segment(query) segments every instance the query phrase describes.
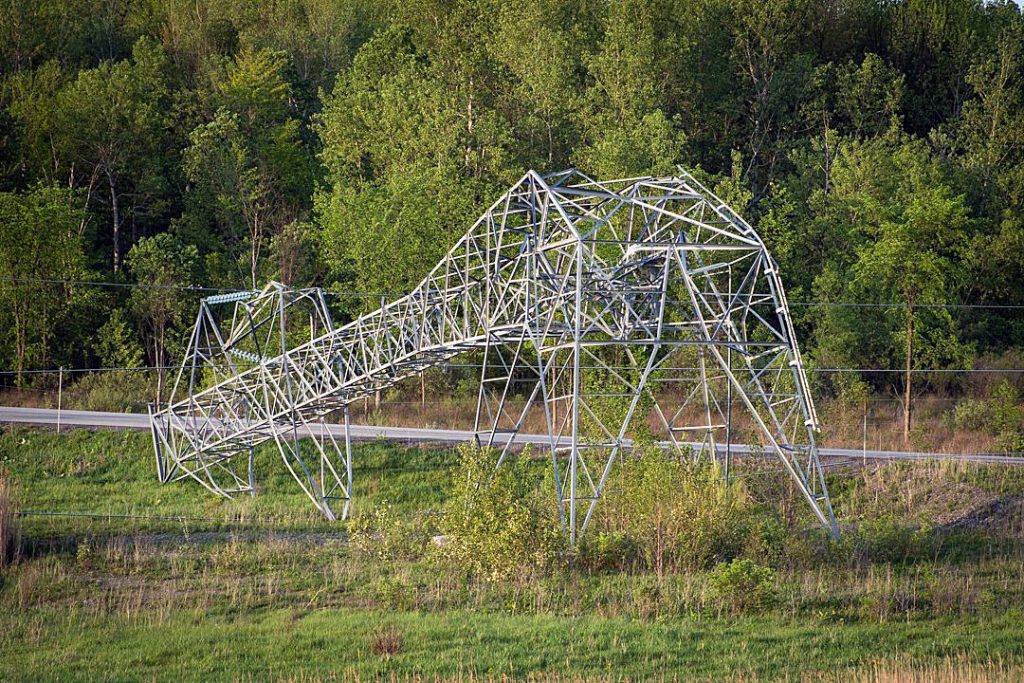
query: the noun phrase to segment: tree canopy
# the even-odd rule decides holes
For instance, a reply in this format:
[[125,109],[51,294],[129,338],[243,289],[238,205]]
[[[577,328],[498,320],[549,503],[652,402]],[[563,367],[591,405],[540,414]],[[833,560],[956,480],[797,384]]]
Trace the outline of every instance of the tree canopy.
[[[1024,346],[1024,318],[1012,308],[962,308],[961,303],[1024,306],[1024,17],[1008,0],[778,0],[542,0],[524,5],[485,0],[379,2],[367,0],[286,0],[282,2],[41,0],[9,4],[0,20],[0,284],[4,364],[19,371],[63,365],[94,366],[109,358],[163,365],[189,322],[179,307],[192,299],[52,282],[78,280],[250,289],[271,278],[351,293],[341,315],[354,315],[415,284],[500,191],[531,167],[544,172],[574,166],[597,177],[671,173],[678,163],[697,171],[763,231],[788,286],[806,353],[820,366],[893,370],[893,374],[838,375],[830,385],[841,392],[851,379],[883,389],[903,387],[906,367],[965,367],[979,356]],[[123,350],[92,339],[102,325]]]

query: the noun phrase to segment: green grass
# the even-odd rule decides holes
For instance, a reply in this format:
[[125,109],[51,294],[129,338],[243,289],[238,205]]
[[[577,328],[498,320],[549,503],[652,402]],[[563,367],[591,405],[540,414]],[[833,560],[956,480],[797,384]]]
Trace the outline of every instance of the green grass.
[[[567,561],[544,576],[523,576],[502,584],[475,579],[439,561],[427,547],[383,556],[345,541],[344,526],[323,522],[272,451],[258,453],[259,497],[230,501],[215,497],[193,481],[161,485],[155,479],[148,434],[78,431],[65,436],[16,428],[0,434],[0,464],[14,483],[20,509],[211,518],[212,523],[27,517],[22,520],[27,556],[0,576],[0,680],[301,680],[480,674],[527,676],[533,673],[722,680],[743,672],[767,681],[814,671],[834,672],[895,655],[923,661],[961,655],[973,661],[1024,659],[1019,627],[1024,615],[1024,536],[1020,523],[953,533],[931,530],[908,535],[888,521],[870,536],[850,534],[832,556],[816,555],[796,537],[776,564],[778,598],[770,612],[730,619],[709,586],[708,573],[590,572]],[[830,479],[837,510],[868,529],[875,520],[898,520],[910,510],[967,513],[978,496],[1024,496],[1024,478],[1003,469],[925,464],[896,464],[865,473],[833,474]],[[455,453],[376,443],[359,445],[356,454],[357,513],[371,511],[385,502],[412,527],[429,526],[441,507],[458,461]],[[391,657],[374,650],[380,632],[398,635],[400,650]],[[884,544],[893,559],[872,561],[856,544]],[[545,462],[534,463],[541,481]]]
[[[225,680],[247,677],[263,680],[299,674],[373,677],[392,674],[452,677],[460,673],[526,675],[539,672],[588,675],[612,674],[638,679],[674,673],[700,679],[725,680],[742,671],[767,678],[844,668],[873,658],[897,655],[928,659],[966,651],[980,660],[1019,650],[1019,613],[1008,613],[995,620],[842,626],[761,618],[738,622],[644,621],[591,618],[562,618],[543,615],[517,616],[460,611],[435,614],[338,609],[304,612],[273,610],[234,615],[176,614],[159,624],[122,617],[91,618],[47,611],[0,617],[3,633],[0,676],[6,680],[41,678],[71,681],[160,680],[190,681]],[[385,626],[401,635],[401,652],[384,658],[373,651],[374,633]]]
[[[328,524],[301,491],[274,449],[260,448],[256,455],[257,497],[237,496],[232,500],[216,496],[191,479],[161,485],[156,478],[151,439],[146,433],[75,430],[63,436],[26,429],[11,429],[0,433],[0,468],[6,469],[16,483],[21,509],[28,510],[215,519],[216,523],[189,521],[191,529],[216,528],[230,523],[247,522],[279,528],[337,530],[337,525]],[[400,513],[437,509],[457,460],[451,451],[417,449],[384,442],[372,442],[355,446],[354,471],[355,486],[354,513],[372,509],[386,500]],[[29,517],[25,523],[29,534],[96,533],[105,528],[113,533],[140,529],[181,528],[178,523],[57,518]]]

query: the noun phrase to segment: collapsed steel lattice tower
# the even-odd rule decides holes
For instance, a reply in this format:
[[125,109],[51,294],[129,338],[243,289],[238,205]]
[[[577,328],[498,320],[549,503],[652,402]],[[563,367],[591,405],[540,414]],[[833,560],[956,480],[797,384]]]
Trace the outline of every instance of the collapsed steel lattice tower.
[[[289,290],[274,284],[263,290],[206,298],[169,406],[151,416],[160,480],[191,477],[223,496],[253,490],[252,453],[257,444],[272,441],[308,497],[331,520],[338,501],[351,501],[352,474],[347,405],[467,351],[482,350],[483,362],[475,425],[478,441],[505,454],[533,411],[542,413],[562,521],[573,541],[590,521],[619,452],[643,430],[683,456],[718,458],[731,440],[733,403],[742,406],[760,446],[780,460],[823,527],[838,533],[814,443],[818,425],[778,269],[755,230],[689,174],[598,182],[572,170],[543,177],[531,171],[493,204],[413,292],[336,329],[319,290]],[[222,331],[210,309],[227,303],[235,307],[228,332]],[[305,339],[291,339],[287,319],[303,309]],[[342,409],[345,427],[341,444],[324,418]],[[247,476],[235,469],[247,463]]]

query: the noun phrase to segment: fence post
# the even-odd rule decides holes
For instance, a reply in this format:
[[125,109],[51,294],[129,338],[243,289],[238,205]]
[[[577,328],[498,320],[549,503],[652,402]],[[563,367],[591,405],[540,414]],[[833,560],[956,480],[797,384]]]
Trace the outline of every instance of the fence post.
[[63,367],[61,366],[59,369],[58,392],[57,421],[56,431],[59,436],[61,429],[62,394]]
[[867,408],[868,404],[866,398],[864,402],[863,427],[862,437],[863,435],[862,447],[862,463],[865,468],[867,463],[866,450],[867,428]]

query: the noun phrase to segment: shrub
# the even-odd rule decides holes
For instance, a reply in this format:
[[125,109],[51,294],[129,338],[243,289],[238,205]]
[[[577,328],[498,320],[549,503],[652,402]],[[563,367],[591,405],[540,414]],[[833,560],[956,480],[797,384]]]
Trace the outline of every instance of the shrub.
[[635,539],[620,531],[602,531],[582,536],[579,548],[579,560],[581,565],[589,569],[599,571],[606,570],[623,571],[636,565],[643,552]]
[[998,437],[997,447],[1006,452],[1018,452],[1024,445],[1024,409],[1020,404],[1019,392],[1012,383],[1004,379],[992,390],[990,400],[966,399],[958,403],[955,408],[946,414],[947,423],[955,429],[982,430]]
[[498,453],[468,444],[459,448],[459,465],[453,477],[450,496],[443,511],[440,527],[445,539],[437,548],[441,560],[460,570],[491,581],[505,581],[515,578],[522,580],[550,567],[564,546],[553,504],[539,489],[529,470],[526,454],[508,460],[496,468]]
[[854,547],[850,540],[852,534],[844,532],[838,542],[833,539],[827,530],[820,528],[811,528],[797,533],[789,529],[782,542],[778,565],[793,569],[807,569],[815,567],[831,565],[850,565],[854,555]]
[[772,605],[776,601],[775,572],[768,567],[761,566],[749,559],[737,559],[727,563],[719,563],[710,575],[710,584],[713,595],[731,610],[733,614],[762,610]]
[[606,534],[620,534],[626,538],[618,546],[636,548],[638,562],[658,574],[681,569],[690,570],[709,567],[718,561],[730,559],[740,554],[748,544],[769,556],[776,553],[765,548],[778,534],[767,528],[761,537],[755,531],[763,518],[741,485],[735,483],[725,486],[718,468],[709,465],[697,466],[668,458],[660,449],[653,447],[621,462],[619,472],[611,483],[600,516]]
[[986,429],[990,419],[988,405],[985,400],[968,398],[957,402],[954,408],[947,412],[945,416],[948,425],[957,430],[969,430],[974,431]]
[[1018,393],[1015,387],[1005,379],[997,387],[993,395],[991,427],[993,431],[999,438],[999,447],[1006,452],[1017,452],[1024,444],[1024,409],[1020,406]]
[[65,407],[71,409],[89,410],[113,412],[129,412],[144,407],[151,394],[150,380],[145,372],[126,371],[89,374],[77,381],[68,393]]
[[377,599],[385,608],[394,610],[408,609],[411,605],[412,599],[410,588],[406,583],[396,577],[382,576],[377,581],[374,592]]

